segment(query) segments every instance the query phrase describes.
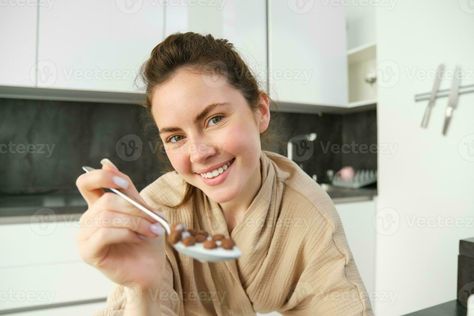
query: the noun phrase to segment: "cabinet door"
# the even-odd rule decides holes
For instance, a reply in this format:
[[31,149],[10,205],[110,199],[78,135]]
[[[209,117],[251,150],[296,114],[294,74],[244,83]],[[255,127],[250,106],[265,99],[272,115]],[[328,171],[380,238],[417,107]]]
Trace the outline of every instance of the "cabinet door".
[[79,305],[56,308],[38,310],[34,310],[26,312],[16,313],[13,315],[18,316],[65,316],[63,315],[72,316],[77,316],[92,315],[97,312],[103,310],[107,304],[104,302],[102,303],[83,304]]
[[94,299],[106,297],[113,290],[114,284],[96,269],[83,262],[80,257],[76,239],[79,229],[79,223],[75,220],[65,222],[52,222],[0,225],[0,252],[2,256],[0,262],[0,293],[4,294],[0,303],[0,315],[1,310],[78,301]]
[[342,223],[348,244],[352,253],[359,272],[364,283],[369,296],[372,297],[374,293],[375,265],[375,240],[376,236],[375,225],[375,201],[368,201],[366,202],[359,202],[343,204],[335,204]]
[[37,0],[21,2],[23,5],[14,1],[7,1],[2,3],[0,11],[0,41],[1,45],[0,54],[0,85],[33,87],[35,83],[36,34],[37,10]]
[[269,81],[270,95],[273,100],[282,102],[331,106],[346,106],[348,101],[347,94],[347,70],[346,37],[344,13],[343,5],[330,5],[317,1],[306,1],[290,0],[288,1],[269,1],[268,15],[269,23]]
[[232,1],[219,0],[211,1],[205,5],[201,2],[186,1],[182,2],[169,2],[166,7],[166,19],[165,34],[169,35],[176,32],[185,32],[190,31],[205,34],[211,34],[217,38],[225,38],[234,44],[241,56],[247,63],[256,76],[262,89],[267,89],[266,76],[267,72],[266,57],[266,6],[264,0],[248,0]]
[[143,84],[139,81],[135,83],[140,67],[149,55],[153,47],[163,39],[163,9],[160,1],[121,1],[107,0],[99,1],[89,0],[75,1],[58,0],[50,7],[40,8],[39,33],[38,81],[38,87],[77,89],[82,90],[117,91],[130,92],[144,91]]

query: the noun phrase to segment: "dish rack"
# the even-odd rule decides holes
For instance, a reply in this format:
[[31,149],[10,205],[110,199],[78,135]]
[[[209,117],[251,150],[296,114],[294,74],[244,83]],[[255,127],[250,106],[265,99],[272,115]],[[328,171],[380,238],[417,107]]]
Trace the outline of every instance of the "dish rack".
[[377,180],[377,170],[369,170],[363,169],[355,172],[354,177],[349,180],[343,180],[338,173],[332,179],[332,185],[335,186],[349,188],[360,188],[376,182]]

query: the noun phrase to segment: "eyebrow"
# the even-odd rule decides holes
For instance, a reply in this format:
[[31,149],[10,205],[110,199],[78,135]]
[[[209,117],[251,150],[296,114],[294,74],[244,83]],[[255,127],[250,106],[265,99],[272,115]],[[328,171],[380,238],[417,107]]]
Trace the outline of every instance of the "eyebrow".
[[[221,106],[226,106],[230,105],[229,103],[225,102],[223,103],[216,103],[210,104],[202,111],[198,114],[194,120],[195,123],[205,118],[208,114],[210,112],[215,108]],[[172,132],[178,131],[182,129],[175,127],[165,127],[161,129],[159,129],[159,133]]]

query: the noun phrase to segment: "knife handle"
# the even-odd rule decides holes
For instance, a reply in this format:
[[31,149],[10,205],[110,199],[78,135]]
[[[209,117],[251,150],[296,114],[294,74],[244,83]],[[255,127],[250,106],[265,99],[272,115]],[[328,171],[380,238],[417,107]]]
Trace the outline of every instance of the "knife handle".
[[428,124],[430,118],[432,107],[430,103],[426,108],[424,114],[421,124],[422,129],[423,128],[425,128],[429,125]]

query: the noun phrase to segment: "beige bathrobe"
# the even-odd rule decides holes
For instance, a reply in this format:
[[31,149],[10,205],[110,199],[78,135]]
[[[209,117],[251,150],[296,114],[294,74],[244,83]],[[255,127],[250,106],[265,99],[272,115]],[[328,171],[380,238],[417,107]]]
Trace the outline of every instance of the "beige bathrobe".
[[[187,184],[175,171],[167,173],[145,188],[141,194],[149,205],[164,212],[170,223],[184,223],[189,227],[205,230],[213,234],[221,233],[232,238],[243,254],[238,260],[214,263],[203,263],[180,254],[167,244],[166,253],[169,265],[164,288],[160,294],[162,315],[252,315],[276,311],[284,315],[327,315],[332,316],[373,315],[368,297],[349,249],[339,217],[329,196],[293,162],[279,154],[263,151],[260,160],[261,166],[262,185],[241,222],[229,233],[221,207],[197,189],[188,201],[176,208],[183,199]],[[121,315],[127,303],[122,286],[118,286],[109,296],[106,309],[97,315]]]

